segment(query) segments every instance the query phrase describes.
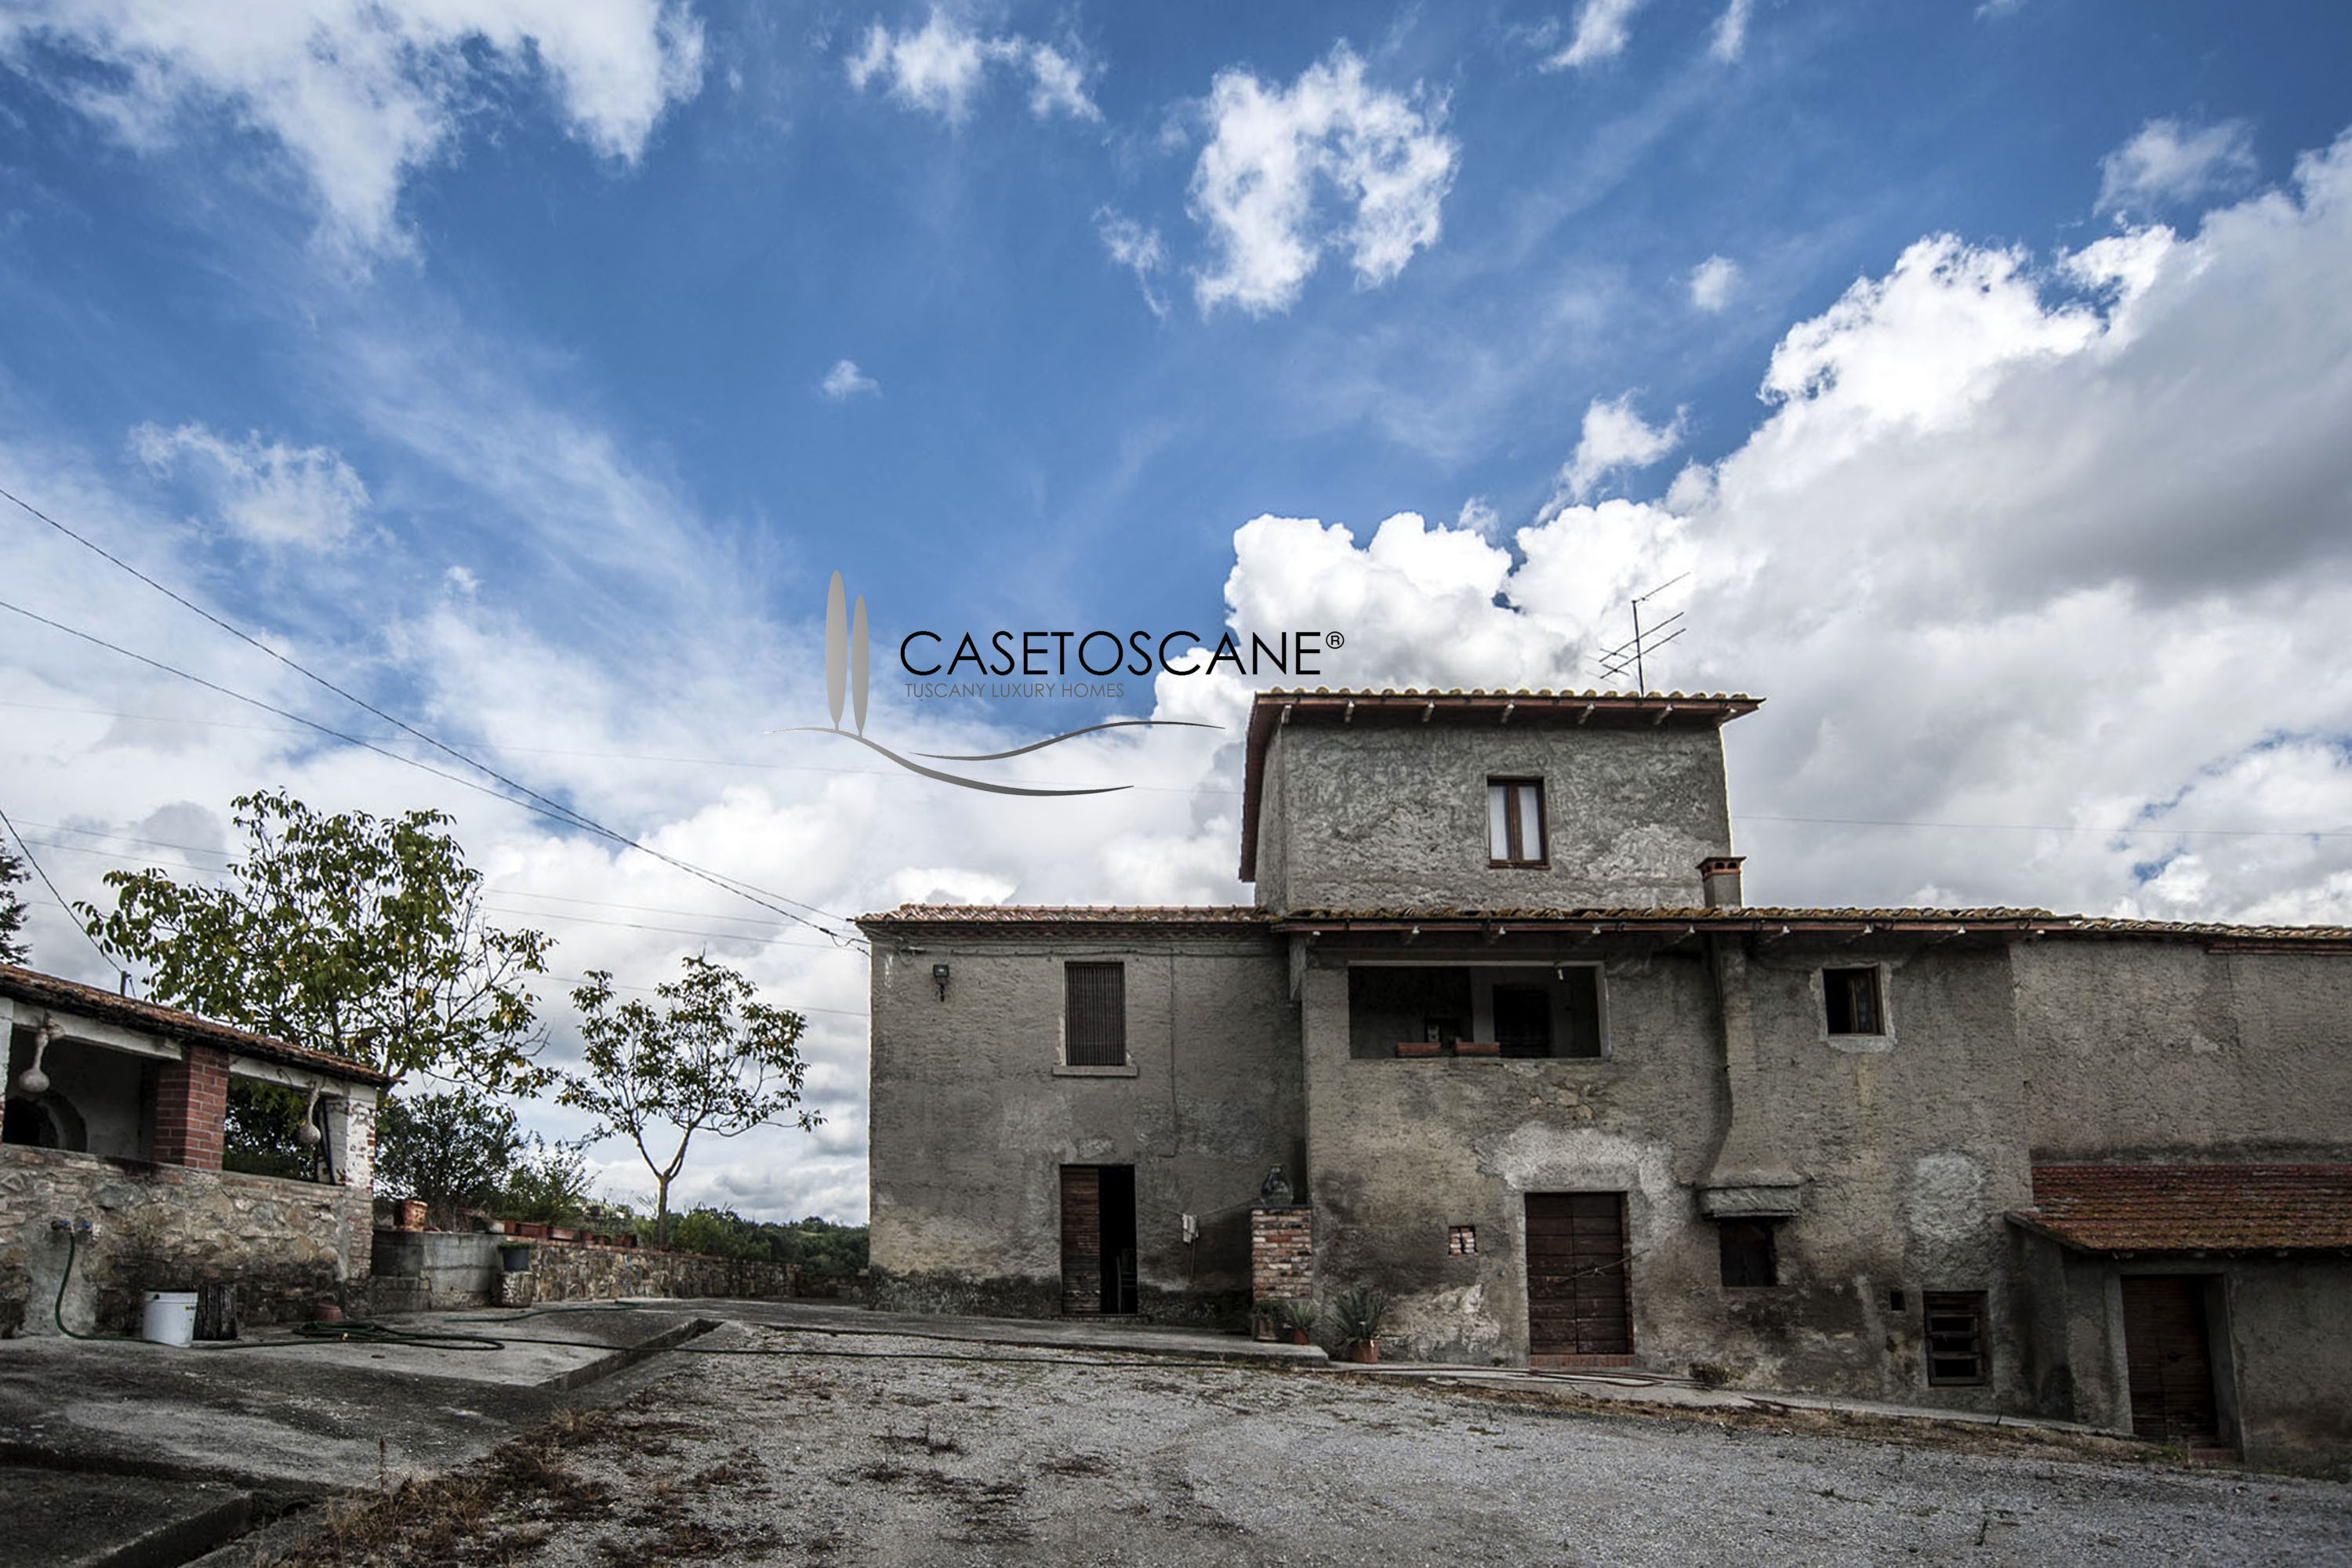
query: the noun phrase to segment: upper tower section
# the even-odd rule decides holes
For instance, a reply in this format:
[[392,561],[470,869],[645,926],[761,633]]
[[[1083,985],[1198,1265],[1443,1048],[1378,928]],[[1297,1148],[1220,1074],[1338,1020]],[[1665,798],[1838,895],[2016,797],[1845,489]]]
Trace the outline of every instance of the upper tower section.
[[1749,696],[1531,691],[1317,691],[1262,692],[1249,723],[1240,875],[1256,884],[1258,905],[1274,911],[1396,908],[1558,909],[1701,906],[1700,860],[1731,852],[1720,726],[1761,706]]

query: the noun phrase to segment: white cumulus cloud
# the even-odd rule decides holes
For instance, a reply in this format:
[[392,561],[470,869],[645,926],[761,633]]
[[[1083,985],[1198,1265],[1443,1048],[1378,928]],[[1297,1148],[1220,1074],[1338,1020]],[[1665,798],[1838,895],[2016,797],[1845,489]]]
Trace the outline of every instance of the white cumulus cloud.
[[206,494],[220,521],[246,540],[261,544],[321,548],[345,540],[368,508],[369,493],[358,475],[336,452],[324,447],[296,447],[252,435],[241,442],[227,441],[198,423],[168,430],[150,422],[133,429],[129,441],[134,456],[158,474],[185,469]]
[[1682,437],[1681,415],[1664,426],[1650,426],[1633,410],[1631,392],[1612,400],[1593,399],[1583,416],[1580,440],[1559,477],[1564,494],[1578,501],[1585,500],[1610,474],[1646,468],[1663,458],[1679,445]]
[[878,381],[863,372],[854,360],[844,358],[836,362],[829,370],[820,383],[820,390],[824,396],[835,401],[843,401],[863,395],[878,395],[881,389]]
[[399,194],[410,174],[446,153],[488,78],[542,80],[571,134],[604,157],[635,161],[666,110],[698,89],[704,52],[701,26],[672,0],[447,0],[430,5],[380,5],[372,0],[294,0],[264,5],[231,0],[31,0],[0,14],[0,58],[37,79],[59,80],[30,58],[36,47],[47,47],[106,68],[56,89],[137,148],[154,151],[174,141],[199,115],[220,112],[278,147],[323,208],[331,237],[362,250],[399,246]]
[[1440,207],[1456,173],[1459,147],[1443,132],[1444,107],[1415,87],[1409,94],[1378,88],[1367,80],[1363,62],[1342,42],[1286,88],[1235,67],[1217,74],[1206,110],[1213,134],[1196,163],[1190,188],[1190,210],[1209,230],[1218,258],[1196,280],[1196,299],[1204,313],[1229,303],[1256,315],[1288,308],[1328,247],[1346,250],[1363,288],[1393,280],[1416,251],[1434,244],[1441,234]]
[[1742,279],[1741,270],[1736,262],[1719,254],[1708,258],[1693,269],[1688,280],[1690,298],[1694,308],[1707,313],[1717,313],[1727,307]]
[[1736,829],[1756,897],[1772,901],[2022,903],[2092,911],[2291,922],[2352,919],[2352,841],[2322,833],[2352,819],[2352,670],[2339,652],[2352,608],[2352,537],[2342,525],[2352,486],[2352,137],[2301,161],[2294,185],[2208,212],[2192,236],[2140,228],[2052,258],[1931,235],[1783,337],[1762,377],[1769,413],[1727,456],[1680,476],[1664,501],[1557,505],[1515,535],[1516,557],[1468,531],[1392,518],[1366,544],[1315,521],[1260,520],[1241,531],[1228,598],[1246,623],[1340,626],[1352,634],[1330,684],[1591,685],[1593,652],[1626,637],[1625,598],[1687,569],[1693,576],[1661,605],[1685,611],[1690,633],[1651,663],[1652,685],[1758,691],[1769,705],[1726,731]]
[[901,105],[935,113],[953,123],[964,120],[991,68],[1002,68],[1029,79],[1029,110],[1041,120],[1059,112],[1084,121],[1100,120],[1100,113],[1085,89],[1089,67],[1081,56],[1020,35],[983,36],[935,6],[921,27],[895,32],[879,22],[872,24],[846,67],[850,85],[861,91],[879,81]]
[[2142,212],[2238,188],[2251,182],[2258,169],[2250,125],[2237,120],[2200,127],[2167,117],[2150,120],[2131,139],[2102,160],[2097,210],[2105,214]]

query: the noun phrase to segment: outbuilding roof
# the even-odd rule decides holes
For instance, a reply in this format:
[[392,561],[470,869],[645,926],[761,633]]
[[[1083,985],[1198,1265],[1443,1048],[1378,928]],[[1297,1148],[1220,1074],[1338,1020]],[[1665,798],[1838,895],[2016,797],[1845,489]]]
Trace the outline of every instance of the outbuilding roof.
[[1259,805],[1265,753],[1277,729],[1291,722],[1565,727],[1713,729],[1760,707],[1763,700],[1741,694],[1537,689],[1276,689],[1256,694],[1248,727],[1241,841],[1241,878],[1255,881]]
[[2033,1206],[2010,1215],[2011,1221],[2081,1251],[2098,1253],[2352,1250],[2352,1164],[2253,1165],[2051,1165],[2032,1168]]
[[859,916],[856,923],[871,933],[951,928],[962,932],[993,931],[1014,935],[1055,931],[1123,931],[1152,930],[1170,932],[1208,934],[1265,931],[1270,923],[1267,914],[1253,906],[1019,906],[906,904],[890,910]]
[[357,1062],[158,1004],[127,997],[105,989],[15,966],[0,965],[0,995],[37,1005],[93,1017],[131,1029],[222,1047],[238,1055],[310,1068],[335,1078],[383,1087],[394,1082],[392,1076]]

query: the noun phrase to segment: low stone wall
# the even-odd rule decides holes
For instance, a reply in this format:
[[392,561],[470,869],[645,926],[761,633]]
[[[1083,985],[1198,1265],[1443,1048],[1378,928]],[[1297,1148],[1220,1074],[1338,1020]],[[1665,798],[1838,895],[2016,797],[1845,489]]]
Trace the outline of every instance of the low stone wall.
[[515,1237],[484,1233],[408,1232],[381,1228],[374,1235],[373,1310],[388,1312],[496,1304],[501,1300],[502,1248],[529,1247],[528,1284],[505,1287],[506,1304],[520,1304],[519,1294],[539,1303],[639,1297],[762,1299],[800,1295],[799,1266],[713,1258],[663,1250]]
[[79,1332],[136,1333],[146,1290],[187,1290],[215,1280],[237,1284],[240,1315],[250,1323],[299,1321],[320,1298],[341,1298],[369,1276],[373,1207],[366,1190],[13,1145],[0,1145],[0,1335],[56,1333],[52,1310],[69,1249],[51,1220],[89,1221],[93,1234],[77,1243],[62,1310],[66,1325]]

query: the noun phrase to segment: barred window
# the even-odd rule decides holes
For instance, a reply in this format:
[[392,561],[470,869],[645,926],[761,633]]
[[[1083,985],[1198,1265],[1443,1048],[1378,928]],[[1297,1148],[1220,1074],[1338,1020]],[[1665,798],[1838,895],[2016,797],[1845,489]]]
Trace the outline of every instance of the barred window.
[[1070,963],[1066,964],[1066,1066],[1121,1067],[1127,1064],[1123,963]]

